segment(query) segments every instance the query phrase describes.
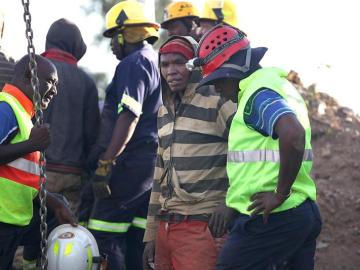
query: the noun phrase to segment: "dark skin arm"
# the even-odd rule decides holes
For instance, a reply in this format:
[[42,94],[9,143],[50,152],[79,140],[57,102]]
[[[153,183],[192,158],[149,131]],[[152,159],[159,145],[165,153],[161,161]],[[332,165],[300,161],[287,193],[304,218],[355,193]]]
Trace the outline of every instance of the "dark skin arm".
[[254,194],[251,198],[252,204],[248,207],[248,211],[252,211],[251,216],[255,216],[263,212],[264,223],[267,223],[268,217],[272,210],[281,205],[287,198],[291,191],[292,186],[300,169],[303,157],[305,145],[305,131],[304,129],[298,120],[295,115],[283,115],[278,121],[275,126],[275,132],[279,137],[280,159],[280,167],[278,179],[277,190],[276,192],[262,192]]
[[129,111],[125,110],[119,116],[116,123],[109,146],[108,147],[102,158],[104,160],[113,160],[123,152],[134,133],[136,126],[138,122],[139,118]]
[[126,110],[121,113],[118,118],[113,131],[111,141],[104,154],[98,163],[98,167],[92,180],[93,189],[95,197],[99,199],[107,198],[111,195],[111,191],[108,182],[111,172],[114,160],[123,152],[134,133],[138,120],[138,118],[132,113]]
[[6,164],[19,158],[29,153],[37,151],[41,151],[47,148],[50,143],[49,125],[45,125],[37,127],[36,126],[32,128],[29,139],[25,141],[19,143],[13,144],[0,145],[0,165]]
[[52,194],[48,192],[47,195],[47,199],[46,204],[54,213],[56,218],[60,225],[63,224],[71,224],[71,225],[76,227],[77,225],[76,221],[71,211],[62,201]]

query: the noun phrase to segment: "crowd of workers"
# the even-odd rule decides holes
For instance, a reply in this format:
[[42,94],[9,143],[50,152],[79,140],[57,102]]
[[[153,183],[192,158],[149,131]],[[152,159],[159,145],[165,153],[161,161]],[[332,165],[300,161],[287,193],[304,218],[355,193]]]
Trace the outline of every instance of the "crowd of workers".
[[[23,269],[38,269],[40,240],[38,208],[39,172],[39,151],[45,151],[49,214],[47,218],[50,230],[59,224],[84,225],[93,234],[108,269],[147,270],[278,269],[313,270],[317,236],[321,229],[321,218],[316,203],[316,188],[310,174],[312,164],[311,131],[305,103],[299,94],[286,79],[287,73],[279,68],[266,68],[259,65],[267,48],[252,48],[246,34],[238,29],[235,0],[206,0],[202,13],[198,12],[191,1],[175,1],[165,8],[161,27],[170,35],[157,52],[151,46],[158,40],[160,25],[148,18],[142,4],[134,0],[116,3],[106,14],[106,31],[102,34],[110,40],[112,52],[119,61],[112,79],[106,90],[106,96],[100,116],[97,89],[92,78],[76,65],[87,50],[77,25],[65,19],[56,20],[50,27],[46,39],[46,52],[36,56],[42,108],[44,112],[44,125],[33,124],[34,108],[29,57],[25,56],[15,63],[0,52],[0,188],[0,270],[10,269],[17,247],[23,244]],[[64,254],[54,245],[51,259],[58,260],[57,269],[61,269],[61,261],[71,254],[73,270],[81,269],[79,261],[86,262],[86,269],[96,269],[97,258],[93,260],[89,254],[84,258],[77,249],[67,248]],[[1,37],[5,23],[0,16]]]

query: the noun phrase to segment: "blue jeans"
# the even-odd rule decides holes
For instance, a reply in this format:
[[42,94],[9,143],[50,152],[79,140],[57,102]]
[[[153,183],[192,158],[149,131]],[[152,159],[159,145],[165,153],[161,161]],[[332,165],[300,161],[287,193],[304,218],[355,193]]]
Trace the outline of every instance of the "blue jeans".
[[239,214],[232,225],[229,236],[219,256],[216,268],[218,270],[281,270],[285,269],[294,270],[310,270],[314,269],[314,258],[316,246],[316,239],[321,230],[322,223],[319,210],[315,202],[307,200],[299,206],[279,213],[270,214],[267,224],[264,224],[261,215],[251,218],[247,215]]

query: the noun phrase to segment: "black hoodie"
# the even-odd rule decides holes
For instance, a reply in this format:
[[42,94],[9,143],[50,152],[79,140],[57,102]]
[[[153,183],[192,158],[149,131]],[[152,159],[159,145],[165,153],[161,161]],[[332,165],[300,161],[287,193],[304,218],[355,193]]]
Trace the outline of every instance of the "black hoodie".
[[[45,112],[45,122],[50,124],[51,136],[51,143],[46,152],[48,170],[63,172],[74,172],[71,168],[75,169],[80,169],[85,167],[87,156],[90,150],[94,144],[98,133],[99,125],[98,91],[95,84],[91,77],[77,66],[76,62],[82,58],[86,51],[86,46],[81,35],[80,31],[76,25],[64,19],[61,19],[54,22],[51,26],[47,34],[46,41],[46,51],[43,55],[51,60],[56,67],[58,72],[59,82],[57,89],[59,93],[54,98]],[[62,55],[64,51],[66,56],[64,60],[55,56]],[[68,57],[72,62],[66,61]]]

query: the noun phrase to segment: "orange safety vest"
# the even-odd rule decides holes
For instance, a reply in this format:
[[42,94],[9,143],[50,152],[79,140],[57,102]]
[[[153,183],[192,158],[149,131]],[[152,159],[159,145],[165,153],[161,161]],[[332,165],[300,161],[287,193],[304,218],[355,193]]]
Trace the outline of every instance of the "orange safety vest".
[[[22,226],[28,225],[33,215],[33,200],[37,195],[39,188],[39,177],[40,173],[39,166],[39,162],[40,152],[33,152],[4,165],[0,165],[0,222]],[[31,119],[33,109],[32,102],[18,89],[14,86],[6,84],[2,92],[0,92],[0,102],[5,102],[9,104],[15,114],[18,125],[18,131],[16,135],[10,142],[10,144],[19,143],[28,140],[33,125]]]

